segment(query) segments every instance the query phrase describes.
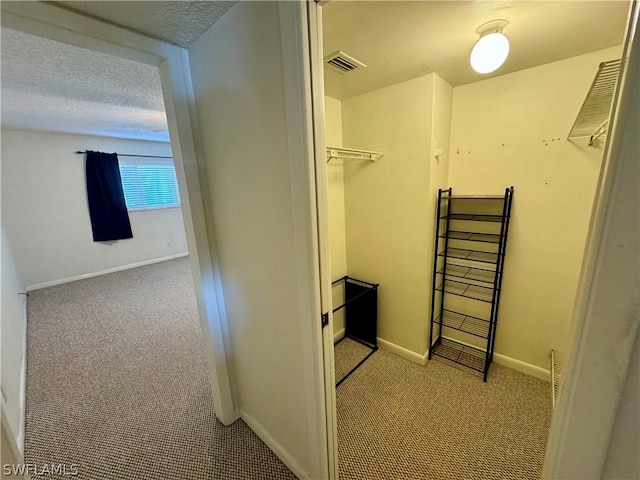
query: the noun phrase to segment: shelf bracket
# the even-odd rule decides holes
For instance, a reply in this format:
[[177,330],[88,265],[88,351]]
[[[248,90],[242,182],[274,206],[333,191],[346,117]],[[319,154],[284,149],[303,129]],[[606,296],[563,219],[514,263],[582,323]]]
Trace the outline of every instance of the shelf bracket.
[[589,141],[589,145],[593,145],[594,142],[601,136],[607,132],[608,128],[609,120],[605,120],[594,132],[590,137]]

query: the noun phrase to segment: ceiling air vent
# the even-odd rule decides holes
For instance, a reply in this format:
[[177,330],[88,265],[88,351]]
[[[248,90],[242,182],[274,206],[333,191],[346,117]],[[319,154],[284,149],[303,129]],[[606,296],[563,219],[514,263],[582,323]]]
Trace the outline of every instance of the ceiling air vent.
[[325,62],[331,67],[335,70],[342,73],[346,73],[350,72],[359,68],[366,68],[366,65],[341,51],[337,51],[325,57]]

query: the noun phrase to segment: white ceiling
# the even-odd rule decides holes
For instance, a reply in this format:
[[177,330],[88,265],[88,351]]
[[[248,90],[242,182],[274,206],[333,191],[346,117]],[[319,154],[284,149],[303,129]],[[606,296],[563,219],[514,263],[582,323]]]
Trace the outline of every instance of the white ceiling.
[[165,141],[169,141],[167,125],[158,68],[7,29],[1,28],[1,127]]
[[[164,141],[169,139],[158,68],[7,29],[2,27],[1,50],[1,85],[2,89],[1,114],[1,127]],[[234,1],[71,1],[51,3],[131,29],[140,33],[186,47],[202,34],[234,5]]]
[[183,0],[181,1],[62,1],[52,2],[66,8],[110,22],[149,36],[170,42],[183,47],[187,47],[207,30],[234,5],[236,1],[193,1]]
[[[506,18],[511,22],[505,31],[511,41],[511,55],[505,64],[494,76],[619,44],[622,39],[628,3],[622,1],[498,2],[484,0],[439,2],[423,1],[334,1],[324,7],[324,49],[328,53],[341,49],[368,64],[366,69],[343,75],[324,69],[327,95],[342,99],[434,71],[455,86],[487,78],[474,73],[468,65],[468,54],[476,39],[475,29],[483,22],[497,18]],[[158,71],[153,67],[2,28],[1,49],[2,127],[101,135],[167,141],[168,135]],[[188,45],[230,8],[235,2],[91,2],[62,2],[74,8],[145,33],[182,45]]]
[[[435,72],[454,86],[461,85],[621,44],[623,39],[629,2],[620,0],[592,1],[495,1],[486,0],[464,1],[349,1],[333,0],[323,8],[324,55],[341,50],[366,64],[367,68],[344,74],[325,67],[325,90],[328,96],[342,99],[430,73]],[[481,75],[474,72],[469,65],[469,54],[478,37],[475,31],[480,25],[495,19],[505,19],[510,22],[504,31],[510,40],[511,52],[505,64],[493,74]]]

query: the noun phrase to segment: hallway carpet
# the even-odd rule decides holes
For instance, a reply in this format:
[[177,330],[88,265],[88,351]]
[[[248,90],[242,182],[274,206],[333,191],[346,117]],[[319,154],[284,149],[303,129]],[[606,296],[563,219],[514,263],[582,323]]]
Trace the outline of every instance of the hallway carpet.
[[[550,385],[546,382],[499,365],[492,364],[487,384],[475,376],[434,359],[422,367],[383,350],[379,350],[336,389],[337,400],[340,480],[386,479],[467,480],[531,480],[540,478],[551,414]],[[346,343],[336,355],[348,355],[344,350],[350,344]]]
[[[28,302],[27,396],[25,461],[39,465],[64,464],[69,472],[76,466],[80,480],[295,479],[293,475],[241,419],[227,428],[215,419],[202,337],[196,310],[194,290],[188,258],[169,261],[31,292]],[[37,478],[62,478],[58,475],[44,475]]]

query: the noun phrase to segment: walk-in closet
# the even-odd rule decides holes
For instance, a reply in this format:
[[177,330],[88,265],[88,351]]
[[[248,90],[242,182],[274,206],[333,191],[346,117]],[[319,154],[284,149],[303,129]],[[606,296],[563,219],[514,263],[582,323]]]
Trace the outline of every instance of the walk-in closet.
[[562,354],[566,351],[589,225],[608,135],[608,121],[620,74],[629,2],[359,2],[331,1],[323,7],[324,100],[328,213],[333,312],[326,320],[334,337],[339,469],[341,479],[404,478],[452,479],[456,478],[540,479],[557,384],[562,375]]

